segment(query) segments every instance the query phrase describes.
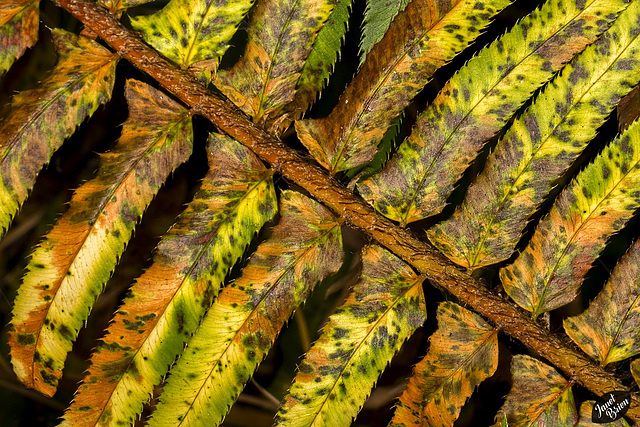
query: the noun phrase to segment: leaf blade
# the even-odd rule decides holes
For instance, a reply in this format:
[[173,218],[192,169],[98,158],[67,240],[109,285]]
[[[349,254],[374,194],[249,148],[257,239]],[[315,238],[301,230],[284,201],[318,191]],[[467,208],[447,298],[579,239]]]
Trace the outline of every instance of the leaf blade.
[[156,426],[175,425],[176,421],[190,425],[218,425],[242,389],[243,385],[266,355],[279,331],[295,309],[302,303],[318,281],[338,270],[342,262],[342,247],[340,226],[326,208],[298,193],[287,191],[281,194],[281,219],[268,240],[260,245],[243,271],[243,275],[222,291],[198,330],[186,346],[193,351],[185,352],[174,367],[149,425]]
[[363,270],[362,277],[347,300],[335,314],[331,316],[320,337],[307,353],[300,367],[289,393],[283,401],[276,417],[276,425],[299,426],[324,425],[348,425],[364,403],[379,374],[402,344],[424,321],[426,314],[421,283],[422,279],[413,272],[410,267],[380,246],[368,246],[363,255]]
[[356,76],[341,96],[338,106],[325,119],[296,121],[296,128],[299,138],[315,159],[333,174],[368,162],[375,154],[377,145],[391,123],[430,79],[435,70],[450,60],[473,40],[497,12],[508,5],[508,1],[481,3],[470,0],[435,2],[428,0],[413,0],[394,20],[382,41],[374,47]]
[[557,71],[577,53],[581,51],[599,35],[627,4],[623,2],[594,1],[584,4],[573,1],[550,0],[517,23],[510,31],[482,50],[455,74],[445,85],[432,104],[419,116],[416,126],[381,173],[360,184],[358,188],[363,197],[382,214],[404,225],[440,213],[455,184],[487,139],[495,135],[535,90],[552,78]]
[[635,32],[640,30],[636,17],[640,12],[640,5],[634,1],[620,15],[613,25],[600,38],[581,53],[554,78],[524,114],[516,119],[504,138],[500,140],[487,160],[483,171],[469,187],[465,200],[449,219],[428,231],[428,237],[449,259],[469,269],[473,269],[503,261],[512,254],[528,219],[537,209],[556,179],[566,172],[571,164],[594,137],[598,128],[603,124],[620,99],[628,93],[640,80],[640,63],[635,59],[640,51],[640,39]]
[[573,300],[577,294],[582,279],[590,268],[592,263],[602,250],[609,236],[620,230],[640,205],[640,194],[631,190],[640,186],[640,171],[636,166],[640,161],[640,122],[635,122],[628,130],[613,141],[584,169],[558,197],[549,214],[541,220],[530,242],[514,263],[500,270],[500,278],[506,292],[517,304],[531,312],[535,318],[540,314],[566,304]]
[[497,329],[493,328],[477,315],[453,303],[443,301],[438,308],[438,330],[431,336],[428,353],[414,368],[407,387],[400,398],[390,426],[427,425],[452,425],[458,417],[462,406],[481,382],[494,374],[498,366],[498,352]]
[[[134,81],[129,81],[125,89],[131,115],[125,123],[120,141],[112,151],[101,156],[102,163],[97,176],[77,189],[70,202],[69,209],[58,221],[34,252],[14,304],[10,340],[12,363],[20,381],[51,396],[63,369],[65,359],[97,296],[102,290],[132,234],[138,220],[169,174],[190,157],[192,137],[190,118],[186,110],[148,86]],[[20,341],[30,340],[33,335],[33,346],[21,346]]]
[[252,236],[274,215],[277,207],[270,171],[246,148],[228,137],[212,134],[208,148],[210,168],[194,198],[161,241],[153,257],[154,263],[135,282],[128,297],[116,314],[99,348],[93,353],[88,373],[65,416],[64,426],[98,426],[133,422],[142,409],[142,404],[150,395],[201,320],[229,270],[241,255]]

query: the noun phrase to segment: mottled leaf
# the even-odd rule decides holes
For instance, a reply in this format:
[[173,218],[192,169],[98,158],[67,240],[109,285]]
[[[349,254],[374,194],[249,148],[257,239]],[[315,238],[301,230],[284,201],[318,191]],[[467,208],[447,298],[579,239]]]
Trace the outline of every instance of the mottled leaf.
[[636,384],[640,385],[640,359],[636,359],[631,362],[630,366],[630,370],[634,379],[636,383]]
[[622,418],[616,421],[608,423],[596,423],[592,422],[592,415],[593,407],[596,401],[586,401],[581,404],[579,414],[579,420],[575,427],[601,427],[605,426],[612,427],[629,427],[629,424]]
[[482,50],[450,79],[431,105],[420,115],[412,132],[380,174],[364,182],[358,187],[361,194],[382,214],[405,225],[438,213],[442,210],[457,181],[487,139],[495,135],[531,95],[535,90],[551,79],[560,68],[605,30],[609,24],[626,5],[624,1],[597,0],[586,3],[579,1],[549,0],[540,8],[518,22],[510,31]]
[[617,116],[619,124],[619,131],[622,132],[634,121],[640,117],[640,86],[636,86],[633,90],[620,101],[617,110]]
[[577,316],[564,319],[564,328],[568,336],[579,345],[583,351],[604,365],[626,359],[640,353],[640,283],[640,241],[637,241],[621,259],[613,270],[609,279],[602,290],[586,311]]
[[[288,114],[287,119],[296,120],[312,105],[326,84],[333,71],[336,62],[339,57],[343,39],[348,28],[349,10],[351,6],[352,0],[337,0],[334,8],[327,20],[316,36],[312,49],[307,58],[301,71],[297,84],[293,101],[285,107]],[[291,123],[284,121],[280,128]]]
[[414,0],[395,18],[385,36],[371,51],[355,78],[341,95],[338,106],[325,119],[296,121],[298,136],[317,161],[333,173],[352,168],[368,162],[375,155],[377,146],[389,126],[431,78],[434,72],[472,42],[496,13],[509,4],[508,0],[481,2],[474,0],[450,0],[446,1]]
[[397,405],[390,426],[452,426],[459,415],[460,410],[466,401],[481,382],[494,374],[498,365],[498,330],[493,328],[477,315],[453,303],[445,302],[438,307],[438,330],[431,336],[429,349],[426,356],[414,367],[413,374]]
[[572,426],[577,422],[577,413],[571,388],[572,383],[566,380],[551,367],[535,359],[525,355],[515,355],[512,360],[511,370],[513,379],[513,385],[496,419],[501,420],[506,414],[509,427],[530,426],[563,427]]
[[329,319],[319,338],[308,352],[300,366],[289,393],[284,399],[276,417],[276,425],[299,426],[344,426],[349,425],[364,403],[379,375],[400,347],[425,320],[426,311],[421,277],[417,276],[410,267],[392,254],[379,246],[370,246],[364,249],[362,276],[345,302]]
[[141,32],[146,42],[152,46],[183,69],[193,67],[209,73],[215,70],[220,59],[229,46],[228,42],[235,33],[239,24],[253,4],[253,0],[171,0],[163,9],[152,15],[131,17],[132,27]]
[[51,75],[34,88],[17,94],[12,101],[10,114],[0,125],[0,236],[6,231],[12,218],[26,198],[35,181],[38,172],[49,160],[51,156],[74,131],[79,124],[110,98],[115,78],[115,67],[118,58],[99,44],[83,36],[77,36],[62,30],[51,30],[60,58]]
[[[249,25],[247,46],[243,56],[231,69],[219,71],[214,82],[219,89],[256,122],[263,124],[277,119],[285,105],[293,101],[297,82],[306,60],[312,50],[316,35],[331,13],[337,0],[290,0],[270,1],[264,0],[259,2],[252,13]],[[272,125],[278,127],[277,121]]]
[[125,10],[129,8],[152,2],[153,0],[98,0],[97,3],[102,6],[108,9],[115,14],[121,14]]
[[180,105],[143,83],[128,81],[126,92],[130,114],[129,119],[125,122],[120,140],[112,151],[101,155],[102,163],[97,176],[77,189],[70,202],[69,208],[45,237],[33,254],[14,304],[10,340],[12,363],[20,382],[52,396],[64,366],[65,359],[96,298],[101,292],[132,234],[138,220],[169,174],[190,157],[192,142],[191,117]]
[[123,304],[116,313],[102,342],[92,355],[90,368],[64,419],[63,426],[82,426],[131,425],[174,359],[183,349],[184,344],[195,330],[218,291],[227,273],[239,258],[254,234],[275,214],[277,207],[271,173],[248,149],[227,137],[212,134],[208,148],[210,169],[193,199],[168,232],[162,238],[153,256],[153,264],[136,280]]
[[34,45],[37,40],[39,23],[39,0],[4,0],[0,5],[0,76],[8,70],[16,59],[23,55],[26,49]]
[[451,260],[469,269],[473,269],[505,260],[512,254],[529,217],[535,212],[555,180],[565,172],[591,139],[596,135],[596,130],[603,124],[622,96],[626,95],[640,80],[640,62],[637,58],[640,53],[640,20],[640,2],[632,2],[609,29],[593,44],[586,49],[562,70],[562,74],[552,81],[529,109],[517,119],[489,157],[483,171],[472,184],[462,205],[458,207],[451,218],[428,231],[429,240]]
[[360,45],[360,66],[365,61],[366,55],[370,52],[374,45],[382,39],[394,17],[406,7],[410,0],[367,0],[367,4],[364,15],[362,30],[362,39]]
[[565,305],[575,298],[582,280],[611,235],[620,230],[640,205],[640,122],[635,122],[629,129],[606,147],[571,183],[559,196],[549,214],[541,220],[529,244],[514,262],[500,271],[500,276],[504,289],[517,304],[529,311],[536,317],[542,313]]
[[286,191],[281,194],[281,219],[268,240],[260,245],[252,256],[241,277],[223,289],[197,331],[187,345],[187,349],[174,367],[161,395],[159,404],[150,422],[149,426],[172,426],[177,424],[210,426],[219,424],[241,391],[244,383],[248,380],[269,350],[281,328],[293,312],[307,297],[317,282],[340,268],[343,256],[340,225],[326,208],[298,193]]

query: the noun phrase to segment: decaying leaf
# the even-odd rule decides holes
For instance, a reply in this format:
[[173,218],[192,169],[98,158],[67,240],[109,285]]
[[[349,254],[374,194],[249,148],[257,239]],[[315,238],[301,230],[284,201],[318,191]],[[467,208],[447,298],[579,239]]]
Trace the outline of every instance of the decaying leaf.
[[0,76],[8,70],[16,59],[23,55],[26,49],[34,45],[38,38],[39,16],[39,0],[4,0],[0,5]]

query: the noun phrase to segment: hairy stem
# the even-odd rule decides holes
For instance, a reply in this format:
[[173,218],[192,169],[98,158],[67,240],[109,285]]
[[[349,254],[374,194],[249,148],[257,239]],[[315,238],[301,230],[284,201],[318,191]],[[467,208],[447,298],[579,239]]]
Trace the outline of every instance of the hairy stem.
[[[569,377],[599,395],[614,390],[628,390],[612,373],[599,366],[587,356],[541,326],[515,305],[489,290],[469,275],[459,269],[429,244],[414,237],[411,232],[398,226],[380,215],[371,207],[331,177],[327,172],[288,147],[276,137],[255,124],[231,103],[211,93],[187,72],[178,69],[145,44],[107,11],[86,0],[53,0],[82,22],[123,57],[154,79],[197,113],[207,118],[221,130],[249,148],[287,179],[302,187],[351,225],[362,230],[421,272],[433,285],[450,293],[488,319],[504,332],[519,340],[561,370]],[[640,398],[634,393],[627,417],[640,422]]]

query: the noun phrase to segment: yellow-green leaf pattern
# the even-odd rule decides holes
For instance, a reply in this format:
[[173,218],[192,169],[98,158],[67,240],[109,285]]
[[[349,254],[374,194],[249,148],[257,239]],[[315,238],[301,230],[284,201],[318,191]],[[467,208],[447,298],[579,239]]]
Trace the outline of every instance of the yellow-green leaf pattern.
[[340,268],[343,256],[340,225],[326,208],[298,193],[286,190],[280,197],[281,219],[268,240],[260,245],[252,256],[241,277],[223,289],[198,330],[187,344],[186,350],[172,370],[149,426],[171,426],[181,424],[192,426],[211,426],[219,424],[258,365],[266,355],[278,333],[292,313],[308,296],[317,282]]
[[640,205],[640,122],[635,122],[629,129],[606,147],[571,183],[559,196],[549,214],[541,220],[529,244],[514,262],[500,271],[500,276],[504,289],[517,304],[529,311],[536,317],[542,313],[562,306],[572,301],[577,294],[581,282],[610,236],[620,230]]
[[429,240],[451,260],[469,269],[473,269],[505,260],[512,254],[530,215],[533,214],[557,178],[562,175],[594,136],[621,98],[629,92],[640,80],[640,63],[637,59],[640,53],[640,22],[637,18],[640,13],[640,2],[634,0],[620,15],[611,28],[563,69],[560,76],[552,81],[524,114],[516,119],[504,138],[500,140],[488,159],[483,171],[472,184],[462,205],[458,207],[451,218],[428,231]]
[[129,295],[116,313],[101,344],[92,355],[90,368],[65,417],[64,426],[84,426],[131,425],[175,358],[182,350],[184,344],[195,330],[212,302],[229,270],[241,256],[254,234],[275,215],[277,208],[271,173],[248,149],[228,137],[212,134],[208,148],[210,169],[191,202],[159,244],[154,254],[152,265],[135,282]]
[[575,427],[601,427],[605,426],[610,427],[629,427],[629,425],[624,418],[622,418],[616,421],[608,423],[596,423],[592,422],[592,415],[593,407],[596,401],[586,401],[581,404],[579,414],[579,420]]
[[141,32],[146,42],[152,46],[183,69],[193,67],[208,73],[214,72],[220,59],[229,46],[228,42],[235,33],[240,22],[253,4],[253,0],[225,0],[221,1],[205,0],[171,0],[163,9],[152,15],[132,17],[131,21],[134,28]]
[[485,2],[473,0],[414,0],[395,18],[385,36],[371,51],[354,79],[342,94],[338,106],[324,119],[296,121],[296,130],[301,141],[319,163],[334,173],[361,165],[369,161],[375,155],[377,146],[389,126],[431,78],[435,70],[450,60],[476,38],[496,13],[509,4],[508,0]]
[[531,357],[524,355],[513,356],[511,369],[513,381],[512,388],[496,419],[501,420],[506,415],[509,427],[532,426],[563,427],[574,426],[578,419],[575,404],[571,388],[572,383],[566,380],[551,367]]
[[289,393],[284,399],[276,417],[276,425],[297,426],[344,426],[349,425],[364,403],[379,375],[402,344],[426,319],[426,311],[421,277],[416,275],[408,265],[383,248],[372,245],[364,249],[362,276],[345,302],[329,319],[319,338],[308,352],[300,366]]
[[39,23],[39,0],[4,0],[0,5],[0,76],[4,74],[10,68],[14,61],[22,55],[26,49],[34,45],[37,40]]
[[97,43],[83,36],[77,36],[61,30],[51,31],[59,54],[59,61],[51,75],[35,88],[17,94],[12,101],[10,114],[0,125],[0,236],[6,231],[12,218],[26,198],[35,181],[38,172],[49,160],[51,156],[74,131],[79,124],[110,98],[115,78],[115,68],[118,57]]
[[305,62],[311,51],[318,32],[333,10],[336,0],[287,0],[275,1],[261,0],[257,5],[251,16],[247,47],[242,58],[231,69],[219,71],[214,82],[219,89],[256,122],[263,124],[277,119],[285,105],[293,101],[297,82]]
[[568,336],[579,345],[583,351],[604,365],[623,360],[640,353],[640,283],[640,239],[629,250],[621,259],[613,270],[609,279],[602,290],[586,311],[577,316],[564,319],[564,329]]
[[69,208],[43,240],[33,254],[14,304],[10,341],[12,363],[20,382],[49,395],[53,395],[68,353],[93,304],[113,270],[140,217],[169,174],[190,156],[192,143],[191,119],[187,111],[148,85],[134,81],[128,81],[126,91],[130,114],[129,119],[125,122],[120,140],[112,151],[101,155],[102,163],[97,176],[77,189],[70,202]]
[[404,225],[440,213],[455,184],[484,143],[499,131],[535,90],[551,79],[557,71],[575,55],[596,39],[627,4],[623,1],[594,0],[587,2],[578,1],[550,0],[517,23],[510,31],[482,50],[449,80],[433,102],[419,117],[411,134],[402,144],[382,172],[358,186],[360,193],[382,214]]
[[407,426],[452,426],[458,417],[460,411],[466,400],[480,383],[494,374],[498,365],[498,330],[493,328],[477,315],[453,303],[445,302],[438,307],[438,330],[431,336],[428,353],[414,368],[412,376],[396,407],[395,413],[390,425],[396,427]]

